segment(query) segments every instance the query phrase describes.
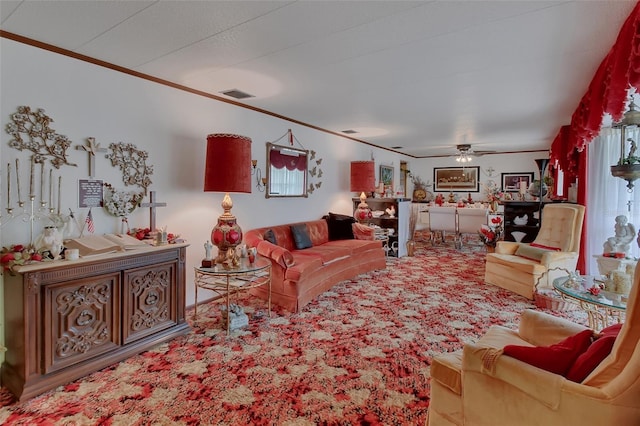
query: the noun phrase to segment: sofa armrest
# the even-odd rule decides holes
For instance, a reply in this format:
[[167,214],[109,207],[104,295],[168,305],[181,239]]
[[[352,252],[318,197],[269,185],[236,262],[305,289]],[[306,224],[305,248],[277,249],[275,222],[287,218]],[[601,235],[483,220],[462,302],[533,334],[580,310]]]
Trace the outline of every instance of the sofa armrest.
[[[550,252],[544,253],[541,258],[540,263],[547,266],[547,268],[564,267],[565,264],[570,263],[577,261],[578,257],[578,252],[573,252],[551,251]],[[574,268],[566,268],[571,270]]]
[[372,227],[358,223],[353,223],[352,228],[353,234],[355,239],[362,240],[375,240],[375,229]]
[[[559,375],[543,370],[508,356],[501,355],[487,363],[487,356],[492,354],[493,349],[466,343],[463,350],[462,366],[463,388],[467,391],[464,398],[473,398],[474,392],[471,390],[479,391],[483,386],[487,386],[489,378],[505,383],[521,391],[524,394],[514,393],[516,399],[510,400],[509,394],[505,394],[503,403],[508,406],[512,403],[523,403],[523,397],[532,399],[552,409],[557,409],[561,402],[563,393],[582,394],[593,399],[603,399],[607,397],[602,390],[572,382]],[[483,392],[475,392],[476,398],[487,397]],[[479,380],[475,379],[478,375],[485,376]]]
[[257,253],[272,260],[283,268],[287,268],[294,265],[295,262],[293,256],[290,251],[282,247],[273,244],[264,240],[259,242],[257,246]]
[[563,318],[557,317],[544,312],[527,309],[522,314],[520,321],[518,333],[521,338],[535,346],[548,346],[559,342],[572,335],[574,335],[588,328],[587,327],[570,321]]
[[515,254],[519,246],[519,243],[515,242],[505,241],[498,241],[496,245],[495,253],[504,254]]

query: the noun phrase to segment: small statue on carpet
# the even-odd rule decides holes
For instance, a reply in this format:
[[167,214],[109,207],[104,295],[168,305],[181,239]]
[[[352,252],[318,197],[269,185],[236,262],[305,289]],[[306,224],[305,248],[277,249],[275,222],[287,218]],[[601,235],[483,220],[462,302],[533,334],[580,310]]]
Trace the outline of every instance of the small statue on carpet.
[[635,228],[633,224],[629,223],[627,217],[623,215],[620,215],[615,218],[615,236],[609,237],[603,245],[603,254],[614,253],[624,253],[628,255],[630,248],[630,244],[636,236]]
[[229,312],[227,312],[227,307],[223,305],[221,308],[223,320],[229,321],[229,328],[232,330],[237,328],[241,328],[248,325],[248,317],[244,311],[242,307],[237,304],[229,304]]

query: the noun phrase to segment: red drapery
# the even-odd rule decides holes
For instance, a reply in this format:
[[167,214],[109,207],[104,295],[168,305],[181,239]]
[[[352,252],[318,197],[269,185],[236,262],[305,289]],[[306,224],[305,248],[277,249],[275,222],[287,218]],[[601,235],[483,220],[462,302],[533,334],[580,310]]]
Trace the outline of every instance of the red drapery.
[[640,2],[638,2],[622,27],[615,43],[600,65],[587,91],[581,100],[571,119],[571,124],[562,128],[552,143],[550,155],[551,164],[558,167],[573,177],[577,176],[579,168],[579,153],[599,134],[603,119],[606,113],[611,115],[614,121],[618,121],[622,118],[627,98],[627,90],[631,87],[640,88]]

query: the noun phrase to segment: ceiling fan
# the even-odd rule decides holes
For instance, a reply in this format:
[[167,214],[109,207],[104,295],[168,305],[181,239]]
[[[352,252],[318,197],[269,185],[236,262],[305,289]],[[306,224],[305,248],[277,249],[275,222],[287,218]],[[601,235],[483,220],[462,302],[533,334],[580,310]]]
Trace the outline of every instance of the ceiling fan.
[[470,144],[459,144],[455,146],[458,151],[455,158],[457,162],[464,163],[471,162],[473,156],[480,156],[489,153],[496,152],[494,151],[477,151],[472,149]]

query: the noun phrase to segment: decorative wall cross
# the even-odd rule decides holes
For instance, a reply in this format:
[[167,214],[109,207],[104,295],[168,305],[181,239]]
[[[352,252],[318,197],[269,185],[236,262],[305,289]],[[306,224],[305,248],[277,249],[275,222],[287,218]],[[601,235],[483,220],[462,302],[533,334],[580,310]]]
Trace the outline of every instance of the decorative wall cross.
[[100,144],[95,142],[95,138],[91,137],[87,139],[86,145],[76,145],[76,150],[82,150],[86,151],[89,155],[89,177],[94,178],[95,160],[96,153],[100,153],[107,152],[107,148],[100,148]]
[[155,197],[156,191],[149,191],[149,198],[150,202],[146,203],[141,203],[140,206],[143,207],[150,207],[150,229],[153,233],[156,229],[156,207],[163,207],[167,206],[167,202],[156,202]]

